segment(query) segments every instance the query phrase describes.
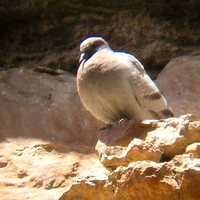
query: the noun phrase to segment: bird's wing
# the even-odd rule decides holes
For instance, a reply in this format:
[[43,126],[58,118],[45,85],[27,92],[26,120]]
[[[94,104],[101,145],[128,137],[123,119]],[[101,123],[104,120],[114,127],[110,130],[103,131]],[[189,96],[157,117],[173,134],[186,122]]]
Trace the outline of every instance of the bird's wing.
[[142,65],[134,56],[128,55],[129,59],[131,62],[131,66],[133,70],[131,74],[130,73],[129,81],[134,91],[135,98],[140,107],[149,111],[157,118],[164,118],[173,117],[174,115],[165,98],[161,93],[158,88],[145,71],[143,66]]
[[143,66],[139,61],[138,59],[137,59],[133,56],[129,54],[125,54],[127,55],[129,60],[133,66],[132,65],[132,69],[133,67],[137,69],[139,73],[141,73],[142,76],[145,72],[146,74],[146,72]]

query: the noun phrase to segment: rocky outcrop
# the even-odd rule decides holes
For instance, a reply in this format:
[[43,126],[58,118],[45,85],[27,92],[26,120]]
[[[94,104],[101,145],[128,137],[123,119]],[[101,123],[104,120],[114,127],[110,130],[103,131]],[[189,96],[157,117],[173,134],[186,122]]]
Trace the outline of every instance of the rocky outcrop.
[[[60,200],[69,200],[81,198],[89,200],[101,199],[104,200],[136,199],[140,200],[147,199],[166,200],[171,199],[175,200],[184,199],[198,200],[200,195],[199,185],[200,171],[199,149],[200,135],[200,118],[188,114],[177,118],[173,118],[157,121],[144,121],[140,122],[126,121],[102,132],[96,147],[100,160],[104,166],[110,170],[110,174],[102,179],[95,177],[88,177],[77,181],[61,196]],[[141,131],[141,136],[137,133]]]
[[157,79],[157,84],[166,97],[175,113],[178,116],[182,114],[191,113],[200,116],[200,80],[199,76],[200,72],[200,56],[184,56],[173,59],[168,63],[164,69],[159,75]]

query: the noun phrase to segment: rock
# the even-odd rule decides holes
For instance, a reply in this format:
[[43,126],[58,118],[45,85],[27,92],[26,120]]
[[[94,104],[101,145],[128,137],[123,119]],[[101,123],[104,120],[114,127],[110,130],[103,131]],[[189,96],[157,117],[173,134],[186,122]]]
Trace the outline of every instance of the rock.
[[156,82],[158,86],[164,94],[172,107],[173,110],[177,116],[188,113],[191,113],[200,116],[200,80],[199,76],[200,72],[200,56],[183,56],[185,57],[180,57],[173,59],[168,63],[164,69],[159,75]]
[[50,75],[45,71],[38,73],[30,69],[25,69],[12,69],[0,72],[0,122],[0,138],[3,139],[7,137],[24,137],[46,139],[57,142],[63,142],[68,143],[75,142],[79,142],[81,137],[81,143],[87,145],[95,144],[97,140],[97,135],[98,129],[101,125],[98,121],[89,114],[83,107],[79,99],[76,88],[76,80],[74,76],[63,71],[63,74],[59,75]]
[[165,175],[168,174],[170,177],[170,170],[166,165],[161,163],[159,164],[152,162],[142,161],[144,162],[140,162],[132,163],[127,167],[120,167],[111,173],[110,177],[114,184],[116,182],[116,199],[136,199],[140,200],[145,199],[150,199],[148,200],[154,199],[158,200],[165,199],[165,200],[170,199],[174,200],[179,198],[178,191],[178,185],[176,181],[171,177],[170,181]]
[[96,199],[103,200],[108,200],[106,199],[114,200],[114,197],[112,189],[113,189],[112,186],[105,184],[107,180],[107,177],[103,177],[103,179],[101,175],[101,177],[87,177],[84,179],[78,180],[74,183],[72,185],[69,189],[70,192],[67,192],[60,196],[59,200],[68,200],[83,199],[92,200]]
[[170,118],[166,120],[159,120],[161,121],[157,123],[157,129],[154,130],[147,133],[147,138],[146,136],[145,141],[151,143],[156,147],[163,152],[163,156],[168,158],[170,159],[174,157],[175,155],[184,153],[185,149],[186,149],[187,145],[200,141],[200,118],[190,114],[186,115],[184,115],[177,118]]
[[69,186],[73,180],[84,175],[91,176],[97,175],[101,176],[108,171],[103,168],[94,152],[94,147],[97,141],[98,128],[101,124],[94,119],[83,107],[80,102],[76,89],[76,81],[74,76],[63,71],[59,74],[52,75],[46,71],[35,72],[31,69],[8,69],[10,70],[0,72],[0,155],[0,191],[2,200],[9,200],[32,199],[36,200],[57,199],[65,191],[65,187]]
[[98,152],[99,158],[103,165],[107,167],[108,168],[115,168],[119,166],[126,166],[131,162],[141,160],[151,160],[157,162],[159,162],[161,158],[162,154],[162,152],[157,148],[152,145],[154,144],[135,138],[130,143],[126,148],[118,146],[108,147],[100,141],[97,142],[96,148]]
[[18,0],[17,4],[14,0],[0,1],[0,39],[2,48],[0,50],[0,68],[20,67],[33,68],[40,66],[55,69],[63,69],[75,73],[78,66],[79,43],[87,36],[103,36],[113,49],[126,51],[136,55],[143,63],[152,76],[156,77],[159,71],[173,58],[182,55],[197,55],[200,51],[198,44],[200,38],[199,33],[199,0],[185,1],[167,1],[153,2],[134,0],[136,1],[125,0],[99,1],[89,1],[85,2],[78,0],[58,1],[46,0],[42,1],[34,0],[30,2],[25,2],[22,0]]
[[181,155],[175,156],[173,160],[169,163],[171,166],[170,170],[175,172],[175,174],[174,174],[176,179],[179,184],[179,198],[180,196],[184,199],[188,199],[195,200],[199,199],[200,193],[199,181],[200,175],[200,169],[199,171],[200,164],[200,160],[198,159],[193,158],[189,155],[188,154],[185,154]]
[[[200,119],[194,115],[188,114],[189,115],[184,115],[177,118],[171,118],[164,120],[157,121],[155,120],[145,120],[141,122],[126,121],[102,132],[99,138],[99,140],[96,146],[96,149],[99,155],[101,162],[106,165],[112,166],[112,160],[113,162],[113,167],[116,166],[115,161],[120,159],[121,161],[124,159],[123,163],[127,163],[127,161],[136,161],[148,159],[150,160],[159,162],[162,154],[163,158],[167,159],[173,158],[175,155],[184,153],[187,145],[200,141]],[[130,154],[132,158],[130,160]]]
[[189,153],[191,157],[196,158],[200,158],[200,143],[194,143],[192,144],[187,146],[186,151],[186,153]]
[[200,190],[199,182],[200,174],[200,163],[199,159],[193,159],[188,156],[183,154],[183,155],[176,157],[172,160],[170,162],[158,163],[147,161],[139,161],[130,163],[127,167],[119,167],[112,172],[109,176],[107,180],[102,181],[94,179],[89,181],[82,179],[83,180],[73,184],[71,188],[61,196],[60,200],[68,200],[81,198],[89,200],[101,199],[106,200],[136,199],[141,200],[145,199],[152,200],[166,200],[170,199],[175,200],[184,199],[199,200]]
[[[82,106],[77,95],[75,80],[73,76],[63,71],[54,71],[42,68],[36,70],[28,69],[11,69],[0,72],[0,112],[0,176],[1,180],[0,187],[1,199],[12,200],[14,195],[16,200],[21,199],[68,199],[83,199],[92,200],[99,199],[103,200],[140,199],[174,200],[185,199],[198,200],[200,195],[199,191],[200,169],[199,151],[200,135],[200,117],[189,114],[163,120],[146,120],[142,121],[126,120],[120,122],[109,128],[98,130],[102,125],[93,118]],[[95,153],[95,144],[99,159]]]
[[71,185],[73,180],[86,176],[96,177],[103,177],[107,172],[99,162],[97,156],[91,151],[91,147],[82,145],[77,143],[75,144],[60,143],[52,142],[49,140],[34,138],[12,137],[14,138],[8,138],[0,142],[0,152],[4,155],[0,161],[0,175],[1,181],[0,186],[1,200],[12,200],[14,196],[16,200],[25,199],[33,199],[37,200],[56,199]]
[[107,146],[118,145],[126,147],[131,141],[133,138],[137,138],[144,139],[146,136],[147,131],[149,131],[155,129],[157,125],[150,120],[140,121],[138,122],[134,120],[123,120],[122,123],[118,123],[111,127],[112,128],[105,129],[102,131],[100,133],[99,137],[99,141],[101,141],[107,145]]
[[3,168],[7,166],[8,164],[7,160],[2,156],[1,158],[0,156],[0,168]]
[[[101,163],[110,170],[107,178],[102,179],[95,177],[83,178],[73,183],[71,187],[67,189],[59,199],[64,200],[77,199],[81,198],[89,200],[101,199],[106,200],[136,199],[141,200],[146,199],[151,200],[166,200],[170,199],[174,200],[185,199],[198,200],[200,195],[200,161],[199,157],[200,127],[200,119],[193,115],[189,114],[175,118],[165,119],[157,121],[155,120],[146,120],[141,122],[127,121],[123,121],[106,129],[101,131],[100,137],[96,147]],[[141,136],[138,134],[141,127]],[[131,130],[136,132],[135,137]],[[136,125],[138,129],[133,129]],[[123,144],[123,137],[125,141]]]

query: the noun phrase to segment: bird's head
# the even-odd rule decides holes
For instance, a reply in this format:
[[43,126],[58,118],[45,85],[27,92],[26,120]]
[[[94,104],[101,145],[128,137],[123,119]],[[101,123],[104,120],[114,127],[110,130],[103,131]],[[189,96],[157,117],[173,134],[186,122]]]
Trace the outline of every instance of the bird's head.
[[80,48],[80,57],[79,62],[80,64],[83,60],[87,60],[88,59],[94,54],[98,51],[105,48],[109,48],[109,45],[108,44],[103,38],[99,37],[90,37],[86,39],[81,43]]

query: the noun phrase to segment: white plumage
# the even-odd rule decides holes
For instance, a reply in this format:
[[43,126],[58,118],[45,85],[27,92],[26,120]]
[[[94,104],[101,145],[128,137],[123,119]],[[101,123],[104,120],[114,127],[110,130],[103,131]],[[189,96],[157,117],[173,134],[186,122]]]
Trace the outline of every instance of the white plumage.
[[77,86],[79,95],[82,102],[86,109],[99,120],[100,120],[106,123],[114,123],[121,119],[134,119],[138,120],[149,119],[156,119],[172,117],[174,116],[166,100],[157,87],[147,74],[142,65],[134,56],[125,53],[112,51],[104,39],[100,37],[91,37],[81,42],[80,49],[81,54],[80,59],[80,64],[77,76]]

